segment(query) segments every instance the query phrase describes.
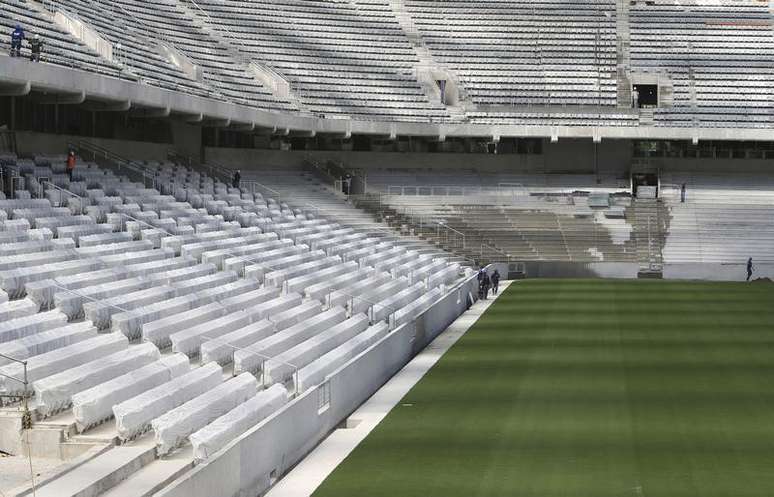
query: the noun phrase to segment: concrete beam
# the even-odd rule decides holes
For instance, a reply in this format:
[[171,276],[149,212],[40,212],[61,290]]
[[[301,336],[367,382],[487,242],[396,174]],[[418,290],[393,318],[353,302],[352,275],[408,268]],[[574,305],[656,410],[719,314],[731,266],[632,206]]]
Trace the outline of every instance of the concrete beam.
[[166,118],[170,117],[171,113],[171,108],[168,106],[164,107],[158,108],[137,108],[133,109],[131,113],[131,117],[136,118]]
[[31,82],[27,81],[25,82],[17,83],[9,82],[0,84],[0,96],[10,96],[14,97],[19,96],[24,96],[28,95],[31,91],[32,87]]
[[255,123],[251,122],[249,123],[232,123],[231,127],[234,131],[243,132],[251,132],[255,130]]
[[78,105],[83,104],[86,100],[86,94],[84,90],[76,93],[59,93],[53,94],[49,93],[40,98],[36,98],[37,103],[48,105],[54,104],[61,105]]
[[395,139],[400,135],[432,139],[440,136],[451,137],[491,137],[495,129],[500,136],[527,138],[614,140],[682,140],[755,141],[774,142],[774,124],[769,128],[695,128],[643,126],[616,126],[606,127],[530,125],[499,125],[495,128],[491,125],[463,123],[452,124],[363,121],[344,119],[326,119],[289,113],[278,113],[171,91],[139,83],[49,64],[31,64],[27,61],[9,57],[0,57],[0,92],[5,95],[23,96],[31,91],[77,95],[73,100],[80,100],[82,94],[86,99],[117,103],[132,101],[132,109],[162,109],[135,113],[139,117],[168,117],[170,113],[194,116],[203,115],[208,119],[244,123],[255,123],[256,128],[269,128],[275,134],[287,136],[291,130],[312,132],[350,137],[354,135],[385,136]]
[[206,127],[221,128],[225,128],[231,126],[231,119],[216,119],[208,118],[203,121],[202,125]]
[[131,101],[127,100],[122,102],[86,102],[83,107],[90,111],[99,112],[128,112],[132,107]]

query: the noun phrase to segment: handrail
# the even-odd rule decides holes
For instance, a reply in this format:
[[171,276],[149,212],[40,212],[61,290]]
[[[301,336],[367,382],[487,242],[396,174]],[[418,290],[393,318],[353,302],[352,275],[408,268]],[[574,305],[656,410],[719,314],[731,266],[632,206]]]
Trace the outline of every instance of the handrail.
[[21,397],[23,405],[22,426],[23,429],[30,429],[32,426],[32,418],[29,409],[29,402],[28,402],[30,394],[29,389],[28,368],[28,364],[26,360],[20,360],[10,356],[0,353],[0,357],[4,358],[18,364],[21,364],[23,369],[23,378],[18,378],[12,375],[7,374],[0,371],[0,375],[23,384],[23,396],[16,395],[0,394],[0,398],[17,398]]
[[155,174],[144,166],[117,154],[106,148],[91,142],[80,140],[78,143],[79,150],[85,150],[91,153],[94,160],[97,156],[101,156],[117,164],[119,173],[122,166],[138,174],[142,175],[143,179],[143,183],[147,188],[147,179],[155,180]]
[[79,200],[81,214],[83,214],[85,210],[85,205],[83,201],[83,197],[69,190],[60,187],[49,181],[41,181],[41,188],[39,196],[41,198],[44,196],[42,195],[45,190],[44,185],[47,185],[54,188],[56,190],[67,194]]
[[281,201],[282,193],[270,187],[255,180],[240,180],[240,189],[242,184],[250,185],[253,194],[255,194],[255,187],[261,188],[268,192],[277,197],[278,204],[282,202]]

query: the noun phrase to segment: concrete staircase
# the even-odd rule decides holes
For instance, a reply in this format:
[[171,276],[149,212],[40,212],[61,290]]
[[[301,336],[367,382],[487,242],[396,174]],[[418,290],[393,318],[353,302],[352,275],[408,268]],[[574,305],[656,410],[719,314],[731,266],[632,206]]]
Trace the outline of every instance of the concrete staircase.
[[658,277],[663,272],[663,259],[662,252],[665,244],[666,224],[666,214],[660,201],[655,199],[636,199],[633,205],[634,217],[633,236],[636,243],[637,257],[641,277]]
[[632,104],[631,85],[630,72],[631,68],[630,45],[630,5],[629,0],[617,0],[616,5],[617,52],[617,66],[618,108],[631,108]]
[[418,28],[406,7],[404,0],[389,0],[389,5],[403,32],[411,44],[419,62],[416,68],[417,72],[417,78],[422,85],[431,101],[439,101],[442,96],[431,74],[436,73],[442,74],[448,81],[447,86],[454,88],[457,93],[457,103],[453,105],[447,105],[447,111],[456,122],[465,119],[465,109],[473,106],[457,74],[450,68],[436,59],[426,45]]

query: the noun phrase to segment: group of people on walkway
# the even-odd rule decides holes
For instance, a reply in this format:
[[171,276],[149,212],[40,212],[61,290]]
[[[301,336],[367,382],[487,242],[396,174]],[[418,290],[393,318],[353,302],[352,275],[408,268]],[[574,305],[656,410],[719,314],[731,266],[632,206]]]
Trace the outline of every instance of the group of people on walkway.
[[499,289],[500,274],[496,268],[490,276],[485,268],[481,268],[478,273],[477,279],[479,284],[479,298],[486,300],[488,297],[490,289],[491,289],[493,295],[496,295]]
[[[11,34],[11,44],[10,57],[22,57],[21,51],[23,43],[26,39],[26,35],[23,27],[19,24],[17,24]],[[43,49],[43,42],[39,34],[35,34],[29,42],[30,52],[30,60],[37,62],[41,61],[41,56]]]

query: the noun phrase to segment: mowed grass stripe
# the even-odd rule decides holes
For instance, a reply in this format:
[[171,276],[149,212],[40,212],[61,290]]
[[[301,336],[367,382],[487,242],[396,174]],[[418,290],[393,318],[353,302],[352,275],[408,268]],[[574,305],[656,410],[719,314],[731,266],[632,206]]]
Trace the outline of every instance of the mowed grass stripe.
[[592,280],[534,280],[513,284],[474,326],[408,394],[390,414],[320,487],[314,497],[383,496],[461,496],[588,497],[626,496],[667,497],[774,496],[774,285],[689,282]]

